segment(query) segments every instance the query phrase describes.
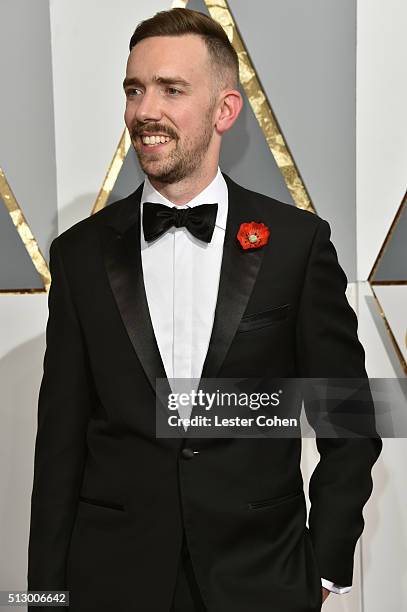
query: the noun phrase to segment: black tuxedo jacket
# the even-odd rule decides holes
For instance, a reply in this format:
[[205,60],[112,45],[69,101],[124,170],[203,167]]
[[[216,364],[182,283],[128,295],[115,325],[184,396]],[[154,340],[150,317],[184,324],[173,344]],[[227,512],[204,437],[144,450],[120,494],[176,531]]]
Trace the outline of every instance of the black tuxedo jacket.
[[[70,590],[71,610],[78,612],[169,612],[174,589],[184,528],[199,588],[209,612],[315,612],[321,608],[321,576],[344,586],[352,583],[354,548],[364,526],[362,510],[372,491],[371,469],[381,450],[380,438],[317,440],[320,459],[310,482],[311,509],[308,529],[300,463],[301,439],[215,439],[155,438],[155,379],[166,377],[151,323],[143,281],[140,248],[140,185],[134,193],[74,225],[53,241],[50,250],[51,283],[43,376],[39,397],[28,563],[28,590]],[[213,329],[201,377],[365,377],[364,351],[357,337],[357,317],[344,296],[347,282],[330,239],[329,224],[317,216],[241,187],[224,174],[230,196],[218,298]],[[241,222],[263,221],[272,232],[267,246],[244,251],[235,237]],[[186,445],[199,453],[181,453]]]

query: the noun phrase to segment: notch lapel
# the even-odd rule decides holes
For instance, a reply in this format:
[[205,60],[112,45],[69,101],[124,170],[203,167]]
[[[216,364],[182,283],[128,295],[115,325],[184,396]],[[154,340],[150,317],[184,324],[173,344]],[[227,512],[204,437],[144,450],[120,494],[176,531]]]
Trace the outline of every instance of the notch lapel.
[[228,189],[228,211],[217,301],[213,326],[209,345],[201,376],[203,378],[211,378],[216,376],[224,360],[245,310],[254,287],[264,254],[264,247],[253,249],[244,250],[236,238],[241,223],[261,220],[250,192],[233,181],[226,174],[222,173],[227,183]]
[[[160,397],[167,397],[171,390],[156,339],[149,311],[143,276],[140,243],[140,203],[143,186],[143,182],[134,193],[121,203],[116,215],[102,226],[101,235],[104,262],[110,286],[122,320],[130,340],[153,391],[156,396],[156,378],[165,379]],[[181,427],[173,427],[174,437],[182,438],[186,431]],[[166,404],[160,401],[159,405],[164,411],[167,419],[170,413]]]

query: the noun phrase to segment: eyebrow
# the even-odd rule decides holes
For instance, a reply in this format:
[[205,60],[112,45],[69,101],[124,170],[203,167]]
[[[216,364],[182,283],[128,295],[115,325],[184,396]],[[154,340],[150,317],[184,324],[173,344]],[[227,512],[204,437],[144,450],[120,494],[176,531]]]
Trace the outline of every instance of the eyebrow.
[[[157,75],[153,76],[153,81],[159,83],[170,85],[180,85],[186,88],[191,88],[191,84],[180,76],[168,77],[164,77]],[[125,78],[123,82],[123,88],[126,89],[126,87],[133,85],[142,85],[142,82],[136,77],[129,78]]]

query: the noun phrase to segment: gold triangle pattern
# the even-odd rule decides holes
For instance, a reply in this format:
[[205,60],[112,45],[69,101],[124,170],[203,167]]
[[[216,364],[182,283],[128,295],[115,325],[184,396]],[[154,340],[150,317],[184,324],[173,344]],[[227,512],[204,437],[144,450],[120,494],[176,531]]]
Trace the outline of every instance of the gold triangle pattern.
[[[240,80],[255,116],[261,128],[267,143],[296,206],[314,213],[316,212],[287,143],[270,104],[258,78],[253,64],[232,15],[226,0],[204,0],[207,8],[212,18],[221,24],[239,57],[239,64]],[[189,3],[185,1],[185,6]]]
[[51,279],[50,272],[47,263],[42,254],[35,238],[32,233],[27,221],[6,178],[4,171],[0,167],[0,195],[9,213],[11,219],[34,265],[44,284],[44,289],[25,289],[17,290],[0,289],[0,293],[29,293],[48,292],[50,287]]
[[[390,243],[396,227],[406,205],[407,199],[407,191],[406,191],[385,238],[371,270],[368,279],[377,307],[382,318],[385,327],[405,375],[407,376],[407,363],[391,327],[382,305],[378,298],[377,294],[374,290],[374,286],[386,285],[388,286],[403,285],[407,284],[405,280],[378,281],[374,279],[378,267]],[[407,348],[407,329],[404,339]]]
[[121,137],[117,148],[107,172],[101,188],[99,192],[91,213],[93,214],[105,207],[111,192],[114,186],[119,174],[131,144],[131,138],[126,127]]

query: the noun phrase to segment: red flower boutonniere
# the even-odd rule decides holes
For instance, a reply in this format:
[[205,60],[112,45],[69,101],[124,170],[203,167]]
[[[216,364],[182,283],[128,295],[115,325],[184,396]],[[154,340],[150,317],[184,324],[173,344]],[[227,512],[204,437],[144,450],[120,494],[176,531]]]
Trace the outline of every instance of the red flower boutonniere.
[[253,222],[242,223],[239,228],[237,235],[237,238],[244,250],[261,247],[266,244],[268,241],[270,234],[269,228],[263,223],[259,223],[252,221]]

